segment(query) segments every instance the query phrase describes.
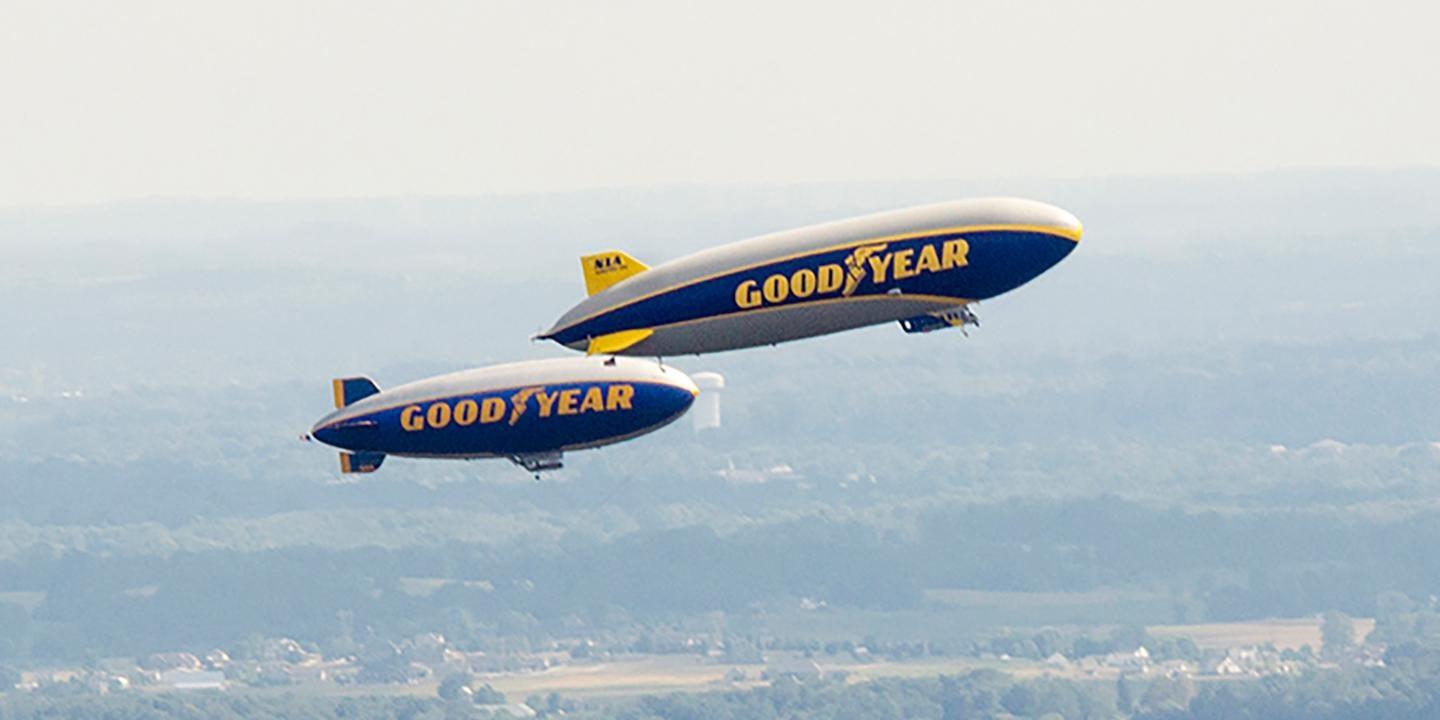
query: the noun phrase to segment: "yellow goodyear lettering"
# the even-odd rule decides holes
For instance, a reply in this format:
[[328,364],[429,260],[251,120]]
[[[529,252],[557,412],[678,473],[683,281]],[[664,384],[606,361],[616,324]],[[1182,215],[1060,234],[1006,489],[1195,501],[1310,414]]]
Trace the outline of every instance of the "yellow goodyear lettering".
[[552,393],[548,394],[542,390],[534,394],[540,407],[539,416],[543,418],[550,417],[559,393]]
[[423,429],[425,424],[421,406],[417,405],[405,406],[401,413],[400,420],[402,428],[408,432],[415,432]]
[[628,384],[615,384],[608,387],[606,410],[611,411],[622,409],[628,410],[632,409],[632,405],[634,393],[634,387]]
[[806,268],[802,268],[794,273],[790,279],[790,291],[797,298],[807,298],[815,292],[817,285],[817,279],[815,271]]
[[559,392],[559,406],[558,411],[560,415],[573,415],[578,413],[579,389],[572,388]]
[[596,386],[592,386],[586,389],[584,398],[580,406],[580,413],[595,412],[604,411],[604,405],[603,394],[600,387]]
[[758,289],[758,282],[755,280],[747,280],[740,283],[737,287],[735,293],[735,301],[737,306],[743,309],[747,309],[760,306],[762,302],[762,297]]
[[917,261],[915,270],[916,274],[935,272],[939,271],[941,267],[937,251],[934,245],[928,244],[921,247],[920,255]]
[[444,428],[452,424],[459,426],[483,425],[497,423],[508,418],[508,424],[515,425],[529,410],[531,398],[535,400],[538,418],[544,418],[633,409],[635,389],[632,384],[613,384],[607,387],[594,385],[547,392],[545,387],[522,388],[511,395],[508,399],[496,396],[460,399],[452,405],[444,400],[433,401],[426,406],[420,404],[405,406],[400,413],[400,425],[405,432]]
[[789,295],[789,283],[787,277],[783,275],[773,275],[766,278],[763,285],[763,292],[765,301],[770,304],[778,304],[784,301]]
[[431,404],[426,413],[426,421],[429,427],[433,429],[440,429],[448,426],[451,420],[451,408],[449,404],[443,401],[438,401]]
[[896,252],[892,254],[892,277],[897,280],[904,279],[915,276],[916,272],[911,268],[911,261],[914,251],[913,249],[904,249]]
[[869,257],[868,260],[872,273],[872,282],[877,283],[884,283],[886,280],[886,273],[893,254],[877,254]]
[[734,295],[735,305],[742,310],[781,304],[792,299],[801,300],[832,295],[838,292],[841,297],[849,297],[855,294],[866,280],[877,285],[960,268],[968,265],[969,243],[961,237],[937,243],[932,241],[913,247],[888,251],[888,244],[865,245],[854,248],[842,263],[829,263],[810,268],[801,268],[788,274],[778,273],[759,279],[746,279],[736,285]]
[[479,404],[473,399],[468,398],[457,402],[454,408],[453,419],[456,424],[462,426],[468,426],[475,423],[479,416]]
[[969,246],[967,241],[962,238],[945,241],[943,248],[942,271],[967,266]]

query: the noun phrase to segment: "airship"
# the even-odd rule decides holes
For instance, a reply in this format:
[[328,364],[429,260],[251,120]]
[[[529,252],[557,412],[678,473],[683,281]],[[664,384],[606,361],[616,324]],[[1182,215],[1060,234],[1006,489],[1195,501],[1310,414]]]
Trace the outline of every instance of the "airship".
[[383,391],[367,377],[338,378],[332,382],[335,410],[315,424],[307,437],[340,449],[340,465],[342,473],[369,473],[378,469],[387,456],[461,459],[506,458],[534,474],[561,468],[565,452],[603,446],[641,436],[671,423],[685,413],[700,391],[682,371],[651,361],[630,358],[568,357],[483,367],[421,380]]
[[775,233],[719,246],[650,267],[623,252],[614,250],[581,257],[588,297],[563,314],[550,328],[537,336],[589,354],[663,356],[710,353],[773,344],[894,321],[908,334],[979,324],[970,306],[1023,286],[1068,256],[1081,240],[1082,224],[1069,212],[1041,202],[1013,197],[959,200],[880,213]]

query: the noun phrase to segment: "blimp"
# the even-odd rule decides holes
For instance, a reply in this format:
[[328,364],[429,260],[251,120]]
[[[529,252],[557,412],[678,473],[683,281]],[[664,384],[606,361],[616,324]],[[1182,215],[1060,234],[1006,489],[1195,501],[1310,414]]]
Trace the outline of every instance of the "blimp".
[[1014,197],[959,200],[891,211],[784,231],[719,246],[650,267],[621,251],[609,251],[581,257],[587,297],[562,315],[549,329],[536,336],[588,354],[664,356],[710,353],[779,343],[895,321],[908,334],[979,324],[971,305],[1022,287],[1067,257],[1078,246],[1083,226],[1072,213],[1046,203]]
[[378,469],[386,457],[465,459],[506,458],[534,474],[561,468],[565,452],[609,445],[648,434],[680,418],[689,408],[700,390],[684,372],[655,362],[631,358],[569,357],[483,367],[421,380],[383,391],[366,377],[339,378],[332,382],[335,410],[316,423],[306,437],[340,449],[340,468],[343,473],[369,473]]

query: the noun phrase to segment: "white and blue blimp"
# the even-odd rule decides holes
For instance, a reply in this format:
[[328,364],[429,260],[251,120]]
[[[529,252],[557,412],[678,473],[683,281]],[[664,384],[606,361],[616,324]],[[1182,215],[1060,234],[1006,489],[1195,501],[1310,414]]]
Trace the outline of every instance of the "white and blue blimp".
[[573,357],[496,365],[425,379],[383,391],[365,376],[333,380],[335,410],[315,424],[308,437],[340,449],[341,472],[364,473],[376,471],[387,456],[456,459],[506,458],[533,473],[561,468],[564,452],[598,447],[628,440],[657,430],[684,415],[700,392],[694,382],[682,371],[650,361],[629,358]]

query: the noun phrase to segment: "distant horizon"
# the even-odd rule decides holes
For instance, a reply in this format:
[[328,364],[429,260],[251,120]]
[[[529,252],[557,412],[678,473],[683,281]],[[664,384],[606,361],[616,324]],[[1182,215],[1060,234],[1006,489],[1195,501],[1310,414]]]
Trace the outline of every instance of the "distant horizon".
[[1229,178],[1347,175],[1396,175],[1440,173],[1440,163],[1404,165],[1297,165],[1251,170],[1182,172],[1145,172],[1104,174],[998,175],[979,177],[962,177],[793,180],[682,181],[586,186],[548,190],[483,191],[450,193],[436,192],[278,196],[204,195],[161,195],[135,196],[89,202],[9,204],[0,197],[0,214],[17,212],[98,210],[131,206],[158,206],[213,203],[242,205],[335,204],[393,201],[544,198],[619,192],[643,192],[692,189],[823,188],[882,186],[970,185],[993,183],[1057,183],[1162,180],[1205,180]]

